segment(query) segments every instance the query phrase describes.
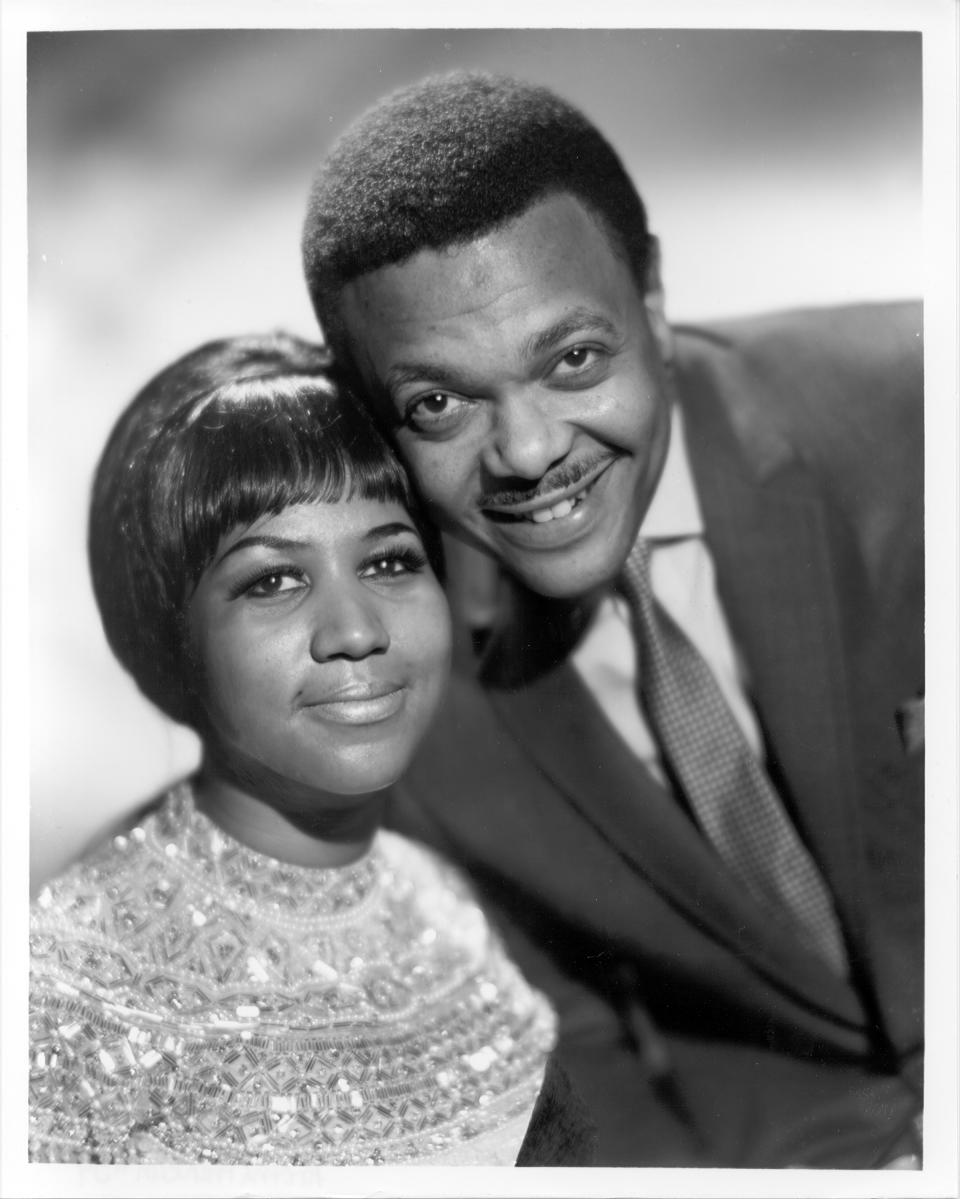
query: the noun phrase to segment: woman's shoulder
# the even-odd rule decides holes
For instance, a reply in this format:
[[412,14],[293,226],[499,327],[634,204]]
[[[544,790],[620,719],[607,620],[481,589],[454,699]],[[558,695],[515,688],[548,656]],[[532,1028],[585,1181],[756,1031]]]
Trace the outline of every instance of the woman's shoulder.
[[163,833],[175,823],[177,803],[182,802],[176,786],[148,810],[139,809],[129,824],[120,827],[39,890],[30,910],[30,960],[32,1003],[40,1009],[48,1002],[61,1003],[64,995],[74,991],[97,1003],[115,1000],[119,993],[127,997],[125,1002],[140,1004],[152,964],[169,941],[176,918],[175,898],[180,887],[170,843]]
[[145,814],[140,810],[98,842],[58,875],[44,884],[31,904],[31,929],[56,927],[66,931],[71,928],[98,928],[104,933],[109,926],[109,914],[115,908],[136,897],[142,897],[144,870],[148,861],[159,858],[154,829],[159,813],[171,800],[171,792]]
[[508,956],[497,928],[491,922],[470,880],[463,871],[435,849],[395,831],[381,829],[377,836],[377,855],[381,864],[380,877],[384,915],[394,928],[405,927],[411,945],[429,946],[430,957],[444,958],[456,973],[472,977],[477,971],[492,970],[517,978],[511,987],[518,992],[527,987]]
[[458,867],[436,850],[422,842],[391,829],[383,828],[377,833],[377,847],[388,867],[422,886],[447,888],[459,899],[468,903],[476,903],[473,888],[467,877]]
[[[515,1022],[517,1036],[542,1050],[553,1045],[557,1020],[547,999],[531,987],[509,955],[495,925],[491,923],[467,875],[433,849],[394,831],[380,830],[376,848],[383,864],[382,881],[383,924],[396,940],[398,974],[419,977],[418,992],[425,1009],[435,1004],[440,1011],[456,995],[456,1002],[498,1007],[506,1023]],[[427,978],[435,979],[436,987],[425,986]]]

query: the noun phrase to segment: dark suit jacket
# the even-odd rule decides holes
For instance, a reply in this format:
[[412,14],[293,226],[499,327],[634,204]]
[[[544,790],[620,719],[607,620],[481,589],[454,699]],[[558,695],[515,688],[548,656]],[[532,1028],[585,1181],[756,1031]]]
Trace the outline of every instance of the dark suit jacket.
[[552,1054],[547,1062],[542,1084],[515,1165],[524,1167],[545,1166],[579,1166],[595,1164],[596,1144],[597,1137],[595,1124],[558,1060],[556,1054]]
[[921,313],[906,303],[794,313],[677,331],[676,384],[723,606],[747,663],[774,779],[833,892],[850,950],[852,979],[842,980],[786,936],[733,884],[674,800],[654,783],[617,736],[564,656],[578,623],[546,601],[524,596],[505,635],[493,636],[480,677],[456,677],[443,715],[393,799],[392,819],[404,832],[430,841],[470,871],[524,973],[552,997],[561,1017],[561,1058],[599,1126],[598,1164],[874,1165],[911,1144],[912,1120],[921,1104],[923,871],[922,753],[910,713],[923,690]]

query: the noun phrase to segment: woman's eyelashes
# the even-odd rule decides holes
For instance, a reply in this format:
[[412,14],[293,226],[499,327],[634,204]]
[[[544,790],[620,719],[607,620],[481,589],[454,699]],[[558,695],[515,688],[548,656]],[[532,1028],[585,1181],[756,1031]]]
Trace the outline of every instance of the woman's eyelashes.
[[421,548],[410,545],[398,545],[378,550],[368,555],[362,563],[358,571],[359,578],[388,581],[423,572],[427,565],[426,555]]
[[[230,599],[245,597],[254,600],[269,600],[281,598],[291,598],[311,585],[309,572],[302,567],[291,564],[271,564],[242,575],[230,588]],[[420,573],[429,565],[424,551],[418,546],[404,544],[379,548],[364,555],[356,567],[356,576],[365,581],[392,583]]]
[[259,568],[251,574],[246,574],[235,583],[231,590],[231,599],[246,596],[252,599],[270,599],[294,593],[308,585],[306,574],[302,569],[291,565],[273,565],[268,568]]

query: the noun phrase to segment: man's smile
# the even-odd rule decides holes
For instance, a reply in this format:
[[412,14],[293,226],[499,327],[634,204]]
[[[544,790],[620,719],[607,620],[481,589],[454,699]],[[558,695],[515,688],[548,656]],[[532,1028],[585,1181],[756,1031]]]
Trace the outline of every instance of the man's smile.
[[562,490],[555,489],[505,509],[484,509],[479,513],[480,523],[471,526],[483,543],[501,554],[508,565],[524,561],[527,554],[534,554],[539,561],[544,554],[552,557],[556,552],[571,554],[574,548],[599,539],[605,544],[607,538],[606,529],[611,495],[615,493],[623,467],[629,460],[627,455],[611,454],[600,463],[594,461],[590,472]]
[[496,522],[527,522],[542,524],[567,517],[581,505],[594,484],[620,455],[607,453],[586,463],[564,466],[541,482],[535,493],[519,498],[515,492],[491,502],[482,500],[479,506],[486,517]]

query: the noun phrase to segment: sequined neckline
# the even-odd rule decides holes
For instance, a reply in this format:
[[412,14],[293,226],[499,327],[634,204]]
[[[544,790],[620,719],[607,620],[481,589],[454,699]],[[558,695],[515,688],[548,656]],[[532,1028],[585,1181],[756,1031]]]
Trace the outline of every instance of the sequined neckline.
[[[369,849],[360,859],[343,867],[306,867],[283,862],[244,845],[223,830],[196,807],[192,786],[186,781],[173,788],[158,811],[152,832],[173,865],[218,893],[221,900],[234,909],[255,911],[259,917],[274,915],[286,923],[354,916],[367,907],[378,889],[383,864],[378,835]],[[131,830],[130,836],[141,840],[147,833],[143,828]]]
[[495,1163],[513,1161],[554,1037],[554,1015],[506,957],[463,879],[429,851],[387,829],[377,835],[371,853],[350,867],[321,870],[288,866],[240,845],[195,810],[189,788],[177,787],[150,816],[73,867],[39,896],[31,918],[31,1158],[48,1162],[336,1165]]

